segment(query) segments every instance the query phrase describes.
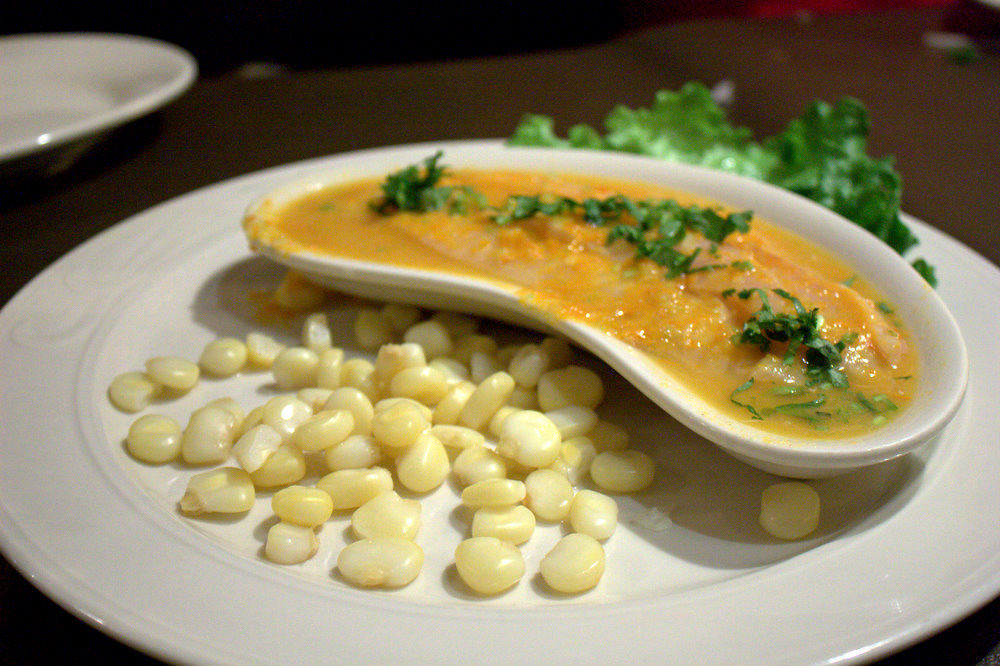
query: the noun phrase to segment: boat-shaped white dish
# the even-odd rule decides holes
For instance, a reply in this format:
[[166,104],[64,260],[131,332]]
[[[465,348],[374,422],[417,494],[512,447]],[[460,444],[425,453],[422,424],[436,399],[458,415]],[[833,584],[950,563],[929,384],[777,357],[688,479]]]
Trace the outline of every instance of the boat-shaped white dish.
[[815,478],[830,476],[889,460],[910,452],[934,438],[954,415],[965,393],[968,371],[967,352],[958,326],[939,296],[901,256],[868,232],[810,200],[762,182],[709,169],[671,163],[650,158],[591,151],[512,148],[495,141],[467,141],[400,146],[345,154],[335,159],[331,167],[268,192],[249,206],[244,222],[247,229],[262,223],[287,203],[317,189],[362,178],[384,175],[444,150],[443,163],[452,168],[505,169],[575,173],[652,183],[706,197],[732,209],[746,209],[833,252],[879,290],[911,331],[921,359],[919,386],[911,404],[898,416],[864,436],[845,439],[811,439],[776,435],[723,413],[638,350],[578,320],[557,320],[520,299],[516,287],[493,281],[306,252],[289,253],[251,238],[251,246],[261,254],[295,269],[317,283],[356,296],[473,313],[561,334],[599,357],[678,421],[739,459],[768,472],[790,477]]

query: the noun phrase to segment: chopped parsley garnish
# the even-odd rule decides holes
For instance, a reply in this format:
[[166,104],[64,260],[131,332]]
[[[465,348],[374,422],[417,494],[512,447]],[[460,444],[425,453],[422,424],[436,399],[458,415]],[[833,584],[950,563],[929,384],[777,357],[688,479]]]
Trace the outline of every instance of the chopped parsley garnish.
[[737,292],[729,290],[723,293],[724,298],[735,293],[740,299],[748,299],[754,294],[759,295],[762,307],[745,322],[740,332],[733,336],[733,341],[742,344],[750,344],[758,346],[762,352],[768,352],[774,342],[787,345],[783,361],[787,365],[792,364],[801,348],[807,377],[815,384],[827,384],[835,388],[845,388],[849,385],[846,376],[838,368],[842,361],[842,352],[852,339],[849,335],[834,344],[819,335],[822,319],[816,307],[808,311],[798,298],[781,289],[772,289],[773,293],[790,302],[796,314],[778,313],[773,310],[766,292],[758,287]]
[[443,151],[439,151],[423,161],[423,165],[413,164],[389,175],[381,186],[383,197],[370,205],[381,214],[385,215],[400,211],[421,212],[429,212],[444,209],[451,213],[461,214],[469,211],[472,205],[481,207],[485,205],[485,199],[478,193],[466,186],[443,186],[438,184],[447,172],[447,168],[437,162],[443,157]]
[[[695,205],[684,206],[675,200],[635,200],[622,195],[613,195],[604,199],[588,198],[579,201],[563,196],[513,194],[500,206],[492,209],[495,223],[505,225],[539,216],[581,215],[584,222],[596,226],[610,226],[607,238],[608,245],[620,239],[635,245],[636,257],[649,259],[666,269],[666,278],[674,278],[686,273],[731,267],[740,270],[748,270],[753,267],[746,261],[712,264],[691,268],[701,249],[685,254],[675,248],[690,231],[699,233],[714,245],[722,242],[731,233],[748,231],[752,212],[745,211],[721,215],[714,209]],[[389,175],[381,186],[383,197],[372,203],[374,209],[384,215],[400,211],[429,212],[444,209],[453,214],[465,214],[474,206],[481,209],[488,208],[484,197],[467,186],[443,186],[438,184],[448,169],[438,163],[443,153],[439,151],[419,164],[411,165]]]
[[675,248],[689,231],[697,232],[713,243],[721,243],[731,233],[748,231],[752,212],[746,211],[728,214],[724,217],[714,210],[695,205],[683,206],[675,200],[635,200],[618,194],[604,199],[589,198],[579,201],[566,197],[545,197],[541,195],[515,195],[508,198],[494,218],[498,224],[505,224],[539,215],[559,215],[580,214],[585,222],[597,226],[611,225],[606,243],[624,240],[635,246],[637,257],[649,259],[667,269],[666,278],[674,278],[693,271],[730,267],[748,270],[748,262],[736,262],[691,268],[700,252],[700,248],[686,255]]

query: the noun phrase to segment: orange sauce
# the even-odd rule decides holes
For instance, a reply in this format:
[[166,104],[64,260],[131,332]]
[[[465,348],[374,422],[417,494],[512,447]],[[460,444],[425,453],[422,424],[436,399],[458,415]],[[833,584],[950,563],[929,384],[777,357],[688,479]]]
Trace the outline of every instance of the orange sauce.
[[[748,233],[732,233],[718,246],[691,232],[677,248],[686,253],[702,248],[693,268],[709,264],[726,266],[666,279],[664,268],[647,259],[637,259],[634,248],[624,241],[607,244],[608,228],[585,223],[577,216],[541,216],[501,226],[492,219],[493,211],[478,209],[462,216],[445,212],[379,214],[369,204],[380,196],[379,178],[328,187],[301,197],[246,228],[252,242],[265,243],[284,251],[309,251],[348,258],[382,262],[500,280],[514,286],[526,300],[558,317],[582,320],[625,341],[653,356],[696,392],[731,415],[775,433],[807,437],[848,437],[875,427],[899,412],[910,401],[917,382],[918,361],[907,333],[872,288],[834,255],[764,220],[753,218]],[[784,365],[780,348],[767,355],[755,346],[733,342],[733,336],[761,306],[760,298],[740,299],[724,292],[754,288],[786,290],[823,316],[822,336],[833,343],[849,333],[854,339],[844,351],[842,368],[851,387],[808,386],[801,363]],[[621,194],[637,200],[673,198],[685,205],[713,206],[712,202],[652,185],[565,174],[467,170],[450,173],[447,184],[468,185],[497,207],[511,194],[550,194],[580,199]],[[792,312],[790,303],[770,293],[770,302],[775,311]],[[795,405],[815,401],[822,395],[822,404],[806,409]],[[732,262],[749,262],[749,266],[732,267]],[[752,377],[752,387],[737,391]]]

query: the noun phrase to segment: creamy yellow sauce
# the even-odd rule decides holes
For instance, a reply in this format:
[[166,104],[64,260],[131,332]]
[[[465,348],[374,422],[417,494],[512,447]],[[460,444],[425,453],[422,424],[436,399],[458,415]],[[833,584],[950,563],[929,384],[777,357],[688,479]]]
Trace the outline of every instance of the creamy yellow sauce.
[[[732,233],[718,246],[691,232],[677,248],[686,253],[703,248],[692,267],[723,264],[727,266],[666,279],[664,268],[647,259],[636,259],[634,247],[623,241],[606,244],[608,228],[586,224],[578,216],[539,216],[500,227],[487,209],[460,215],[443,212],[378,214],[369,204],[380,197],[380,178],[333,186],[309,194],[263,216],[249,218],[245,227],[251,242],[290,252],[304,250],[341,257],[390,263],[499,280],[516,286],[523,298],[558,317],[582,320],[631,344],[657,359],[676,377],[726,413],[773,433],[799,437],[846,438],[870,430],[899,413],[911,399],[917,383],[918,360],[908,334],[871,287],[856,277],[853,270],[831,254],[763,220],[754,217],[748,233]],[[753,288],[786,290],[823,316],[822,337],[833,342],[852,335],[840,368],[849,380],[849,389],[807,385],[802,363],[782,364],[783,349],[773,346],[767,355],[754,345],[734,343],[733,336],[762,305],[758,296],[740,299],[726,292]],[[580,199],[621,194],[637,200],[673,198],[684,204],[713,205],[695,197],[656,186],[573,175],[468,170],[451,173],[444,183],[470,186],[497,207],[511,194],[550,194]],[[776,312],[792,312],[790,303],[771,293],[769,301]]]

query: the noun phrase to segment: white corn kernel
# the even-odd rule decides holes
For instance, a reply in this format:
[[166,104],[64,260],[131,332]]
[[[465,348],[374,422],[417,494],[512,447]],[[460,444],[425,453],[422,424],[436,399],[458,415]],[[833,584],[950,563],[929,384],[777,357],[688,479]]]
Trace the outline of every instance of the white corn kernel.
[[339,409],[346,409],[352,413],[355,425],[352,434],[370,435],[374,410],[371,399],[358,389],[351,387],[341,387],[334,390],[323,407],[324,410]]
[[342,469],[361,469],[370,467],[377,464],[382,458],[382,453],[374,439],[369,435],[350,435],[340,443],[329,448],[325,451],[324,458],[327,468],[331,471],[336,471]]
[[316,386],[320,388],[329,389],[335,389],[341,386],[342,367],[345,355],[344,350],[339,348],[331,348],[319,352],[316,373]]
[[182,431],[180,425],[173,419],[167,416],[156,414],[148,414],[139,418],[131,424],[126,440],[127,449],[134,458],[143,462],[154,464],[162,464],[173,460],[180,454]]
[[390,320],[380,311],[366,308],[359,311],[354,321],[354,332],[355,338],[361,348],[365,350],[372,351],[385,344],[392,342],[395,336]]
[[252,508],[255,500],[254,486],[248,474],[242,469],[231,467],[223,467],[194,475],[190,478],[185,492],[179,503],[180,510],[186,515],[199,515],[205,513],[243,513]]
[[304,319],[302,330],[302,345],[308,348],[319,354],[324,351],[332,348],[332,336],[326,315],[322,313],[313,313]]
[[382,392],[387,393],[392,379],[397,373],[406,368],[427,366],[427,360],[423,349],[420,345],[413,343],[404,343],[402,344],[384,344],[379,349],[374,362],[375,378]]
[[522,504],[506,507],[486,507],[476,510],[472,521],[471,534],[475,537],[493,537],[515,545],[519,545],[529,540],[533,533],[536,525],[535,514]]
[[413,399],[404,397],[389,397],[378,401],[374,405],[374,414],[378,414],[389,409],[394,406],[405,403],[419,410],[422,415],[429,421],[432,420],[433,410],[429,407]]
[[471,508],[507,506],[519,503],[525,498],[526,492],[524,482],[510,479],[493,478],[479,481],[464,488],[461,494],[461,502]]
[[400,397],[408,397],[426,405],[436,405],[448,393],[448,384],[445,376],[439,369],[429,366],[406,368],[395,374],[390,381],[389,390],[389,395]]
[[589,369],[579,366],[568,366],[563,368],[546,372],[539,379],[537,388],[539,404],[542,411],[546,412],[570,405],[582,405],[593,409],[602,401],[604,392],[603,384],[599,376]]
[[373,363],[363,358],[353,358],[344,361],[341,370],[340,384],[344,387],[351,387],[356,388],[365,394],[370,400],[375,401],[380,397],[381,391],[376,380]]
[[259,405],[259,406],[252,408],[246,415],[240,427],[239,434],[240,437],[253,428],[263,423],[264,409],[264,405]]
[[334,510],[355,509],[381,493],[393,489],[392,477],[389,471],[380,467],[375,467],[368,469],[347,469],[334,471],[321,478],[315,486],[328,493],[333,501]]
[[279,449],[282,443],[282,436],[270,426],[265,424],[259,424],[249,429],[237,440],[232,449],[232,453],[242,468],[250,473],[255,472],[262,467],[269,457]]
[[206,373],[218,377],[229,377],[240,371],[246,364],[248,357],[247,345],[241,340],[231,337],[224,337],[209,342],[204,348],[199,358],[199,365]]
[[272,497],[271,504],[273,512],[281,521],[306,527],[313,528],[327,521],[332,514],[333,508],[332,500],[328,493],[318,488],[296,485],[292,485],[277,491]]
[[451,335],[445,326],[438,321],[426,320],[412,326],[405,331],[403,338],[405,342],[418,344],[423,348],[427,359],[432,359],[449,355],[453,347],[453,343]]
[[546,412],[546,416],[556,425],[563,440],[586,434],[596,426],[599,417],[593,409],[579,405],[568,405],[564,407]]
[[314,413],[322,411],[325,404],[332,393],[332,389],[328,388],[309,387],[298,390],[295,394],[297,398],[307,404],[311,408]]
[[467,367],[453,357],[441,357],[436,359],[431,360],[427,365],[442,372],[449,390],[456,385],[469,379],[469,373]]
[[518,384],[523,387],[532,388],[536,386],[542,374],[548,370],[550,362],[548,353],[539,345],[533,344],[526,344],[521,347],[511,360],[508,367],[508,371]]
[[429,432],[425,432],[417,437],[416,441],[395,459],[397,477],[401,485],[409,490],[419,493],[426,493],[438,487],[447,477],[450,471],[450,463],[447,452],[441,442]]
[[155,397],[159,394],[161,387],[144,373],[138,372],[127,372],[118,375],[112,379],[108,391],[109,398],[113,405],[124,412],[137,412],[147,408]]
[[513,586],[524,576],[525,564],[522,554],[512,543],[488,536],[479,536],[464,540],[457,547],[455,553],[455,564],[459,575],[468,587],[478,594],[487,595],[499,594]]
[[235,420],[237,432],[242,432],[244,422],[247,415],[245,411],[236,400],[230,397],[223,397],[209,401],[207,405],[220,407],[230,412],[233,416]]
[[400,401],[375,413],[372,422],[372,434],[379,445],[395,449],[403,449],[412,445],[420,435],[429,429],[431,424],[424,414],[417,406],[405,401]]
[[421,317],[421,312],[419,308],[413,306],[395,303],[387,303],[381,308],[381,313],[388,321],[395,332],[401,334],[410,327],[418,322]]
[[248,360],[252,365],[262,369],[270,369],[279,353],[286,347],[270,336],[259,332],[251,332],[246,337]]
[[279,389],[287,391],[316,385],[316,379],[319,357],[316,352],[306,347],[298,346],[287,347],[280,351],[274,360],[271,369],[275,382]]
[[572,483],[577,484],[589,475],[590,466],[597,453],[596,448],[588,436],[576,436],[563,441],[560,451],[560,459],[563,463],[567,476]]
[[511,415],[522,410],[520,408],[509,405],[504,405],[497,410],[491,418],[487,427],[487,431],[496,438],[500,437],[502,430],[502,423]]
[[604,572],[605,566],[605,553],[600,543],[592,537],[585,534],[574,533],[562,537],[551,551],[544,556],[539,564],[540,573],[547,584],[555,591],[568,594],[580,593],[593,588],[598,583]]
[[442,424],[453,425],[458,423],[461,412],[476,389],[476,385],[468,381],[463,381],[452,386],[443,399],[434,407],[432,419],[435,424]]
[[526,492],[525,504],[539,519],[549,522],[560,522],[567,516],[574,496],[574,489],[567,477],[549,469],[538,469],[528,474],[524,481]]
[[501,479],[506,477],[507,467],[505,460],[493,450],[485,446],[472,446],[461,451],[454,461],[453,470],[460,484],[467,487],[485,479]]
[[810,534],[818,527],[820,514],[820,498],[815,489],[803,482],[791,481],[774,484],[768,487],[762,492],[760,523],[764,530],[776,537],[788,540],[800,539]]
[[508,373],[501,371],[495,373],[481,382],[475,389],[462,409],[459,415],[458,423],[477,430],[482,430],[500,407],[504,405],[513,390],[515,383]]
[[508,416],[502,424],[497,450],[500,455],[510,458],[525,466],[535,468],[547,466],[554,462],[559,455],[562,441],[558,430],[553,422],[542,413],[530,410],[522,410]]
[[432,426],[429,432],[440,440],[443,445],[449,448],[463,450],[472,447],[484,446],[485,442],[485,438],[483,434],[469,428],[462,426],[440,424]]
[[298,449],[290,444],[282,444],[259,468],[250,474],[252,481],[256,487],[265,488],[271,488],[287,486],[296,483],[304,478],[307,468],[304,454]]
[[313,414],[311,407],[307,404],[293,395],[282,395],[271,398],[264,404],[261,416],[261,421],[275,429],[282,437],[283,442],[289,442],[296,428]]
[[351,522],[352,531],[360,539],[371,539],[381,537],[394,537],[414,540],[421,524],[421,506],[419,501],[401,498],[396,492],[389,490],[381,493],[357,508],[352,515]]
[[642,451],[628,449],[621,451],[605,451],[598,454],[591,463],[590,470],[591,477],[598,486],[606,491],[618,493],[626,493],[637,492],[646,488],[653,482],[655,465],[651,458]]
[[536,389],[525,387],[515,384],[514,388],[511,393],[507,401],[507,405],[523,409],[539,410],[539,404]]
[[354,426],[354,420],[350,411],[342,409],[320,411],[299,424],[292,435],[291,442],[304,452],[319,451],[325,450],[344,441],[352,433]]
[[470,355],[469,364],[469,372],[471,381],[478,384],[495,373],[502,369],[494,355],[476,351]]
[[223,462],[229,457],[238,429],[237,420],[230,411],[217,405],[207,405],[192,413],[181,439],[181,456],[187,464],[211,464]]
[[289,565],[303,562],[314,556],[319,547],[319,542],[313,529],[299,525],[279,521],[268,530],[265,546],[265,557],[272,562]]
[[609,451],[618,451],[626,449],[629,443],[629,436],[627,430],[616,424],[600,419],[595,425],[587,434],[598,452]]
[[412,540],[394,537],[380,537],[373,539],[366,539],[355,542],[345,547],[338,556],[337,569],[347,582],[363,587],[374,587],[397,588],[407,585],[415,579],[423,566],[424,554],[420,547]]
[[554,462],[543,469],[548,469],[553,471],[560,475],[565,477],[573,483],[578,482],[569,478],[572,471],[560,455]]
[[272,294],[271,301],[282,308],[294,311],[304,311],[313,309],[322,304],[325,298],[325,293],[322,288],[310,282],[294,271],[289,271]]
[[458,362],[465,365],[469,364],[471,357],[474,352],[480,352],[491,356],[495,356],[498,350],[498,346],[496,342],[492,337],[482,334],[469,333],[456,338],[453,348],[450,356]]
[[197,384],[200,372],[198,365],[188,360],[175,357],[166,357],[162,356],[148,359],[145,364],[146,374],[155,383],[177,391],[188,391]]
[[473,334],[476,330],[478,326],[478,321],[472,316],[451,311],[437,311],[431,315],[430,320],[440,324],[447,330],[452,337],[458,337]]
[[568,519],[574,532],[589,535],[596,539],[603,540],[609,538],[616,529],[618,512],[617,504],[611,497],[595,491],[585,489],[577,492],[571,503]]

